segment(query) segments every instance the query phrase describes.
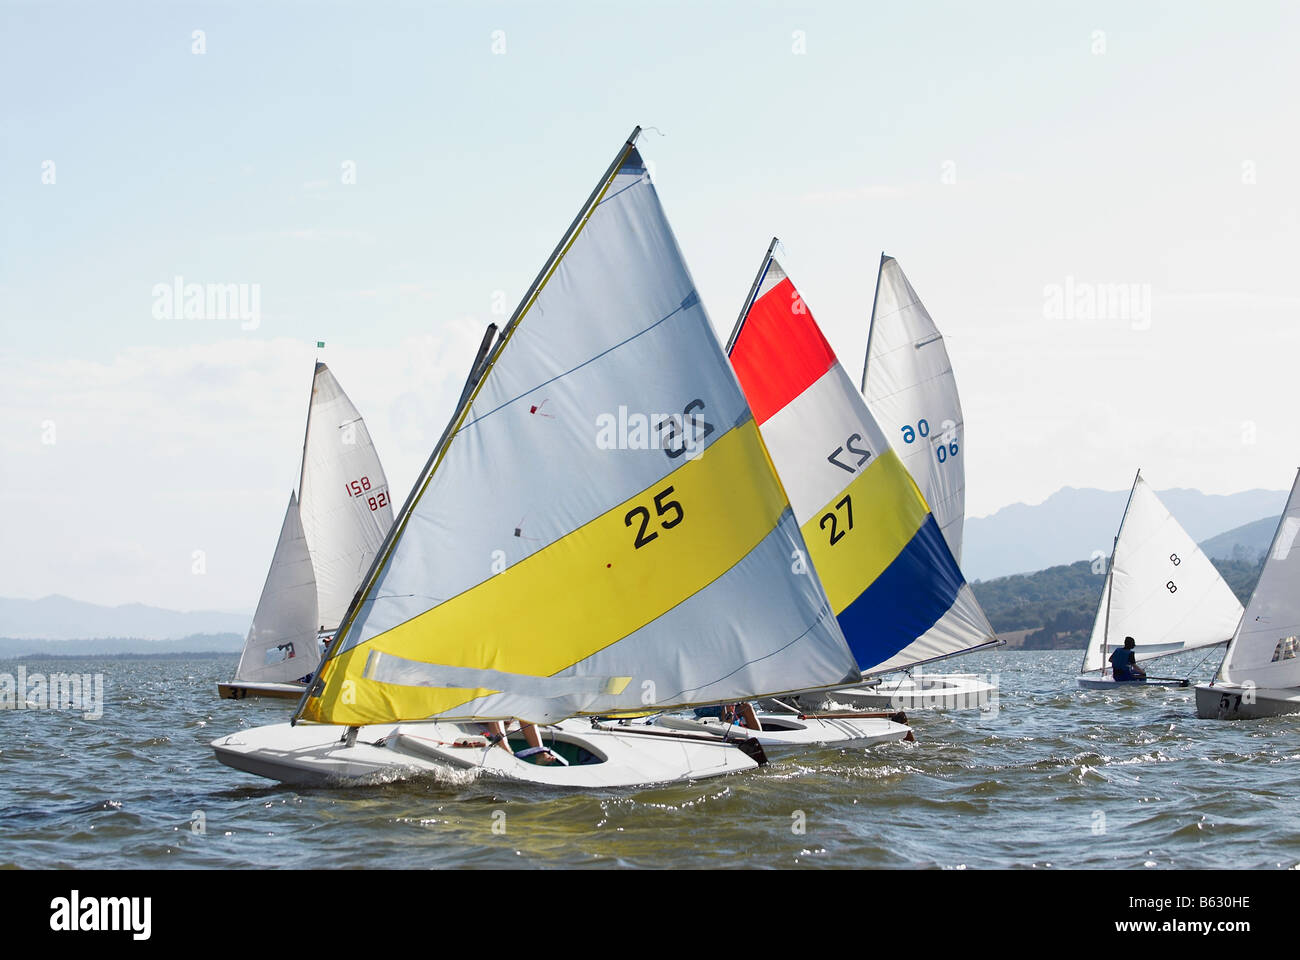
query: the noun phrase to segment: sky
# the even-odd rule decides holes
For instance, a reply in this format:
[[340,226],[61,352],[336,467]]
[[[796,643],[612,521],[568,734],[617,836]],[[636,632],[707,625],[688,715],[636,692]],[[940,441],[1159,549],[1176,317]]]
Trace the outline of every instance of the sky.
[[[1139,465],[1152,484],[1218,493],[1290,487],[1300,460],[1300,429],[1292,412],[1300,299],[1293,282],[1300,239],[1300,132],[1294,122],[1300,7],[1289,4],[953,2],[371,3],[0,3],[0,490],[6,518],[0,540],[0,595],[242,611],[253,609],[298,469],[313,358],[325,359],[366,419],[394,491],[405,493],[444,427],[484,326],[508,315],[633,125],[714,328],[725,338],[772,235],[781,237],[785,266],[847,369],[860,372],[879,253],[895,255],[945,336],[965,409],[968,516],[1041,500],[1063,486],[1124,489]],[[161,298],[176,280],[256,291],[256,312],[190,318]]]

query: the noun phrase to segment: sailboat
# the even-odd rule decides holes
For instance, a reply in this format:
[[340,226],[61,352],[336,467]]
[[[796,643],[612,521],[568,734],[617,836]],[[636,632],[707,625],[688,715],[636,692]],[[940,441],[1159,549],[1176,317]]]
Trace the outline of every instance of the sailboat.
[[[336,628],[392,523],[392,507],[386,479],[364,421],[325,363],[315,363],[304,438],[298,494],[291,499],[268,576],[234,678],[217,686],[221,698],[240,699],[250,696],[300,699],[322,656],[318,638],[328,638]],[[304,598],[309,591],[311,595],[310,611]]]
[[[727,345],[731,363],[750,403],[809,548],[808,560],[819,574],[862,675],[882,674],[1000,643],[965,579],[924,496],[820,331],[807,304],[774,254],[779,241],[772,239]],[[898,707],[897,692],[858,688],[832,694],[836,701],[886,706]]]
[[1079,687],[1101,689],[1143,684],[1189,686],[1186,679],[1154,678],[1115,682],[1108,658],[1130,636],[1134,638],[1136,660],[1143,661],[1227,643],[1242,620],[1242,606],[1209,559],[1175,519],[1138,471],[1117,533],[1093,627],[1078,678]]
[[1249,719],[1300,713],[1300,550],[1295,549],[1300,527],[1300,477],[1298,473],[1266,558],[1264,566],[1215,680],[1195,687],[1197,717],[1208,719]]
[[[952,368],[943,337],[894,257],[881,253],[860,389],[869,407],[928,504],[956,565],[961,566],[965,509],[965,435],[963,414]],[[996,683],[969,673],[924,673],[918,668],[854,692],[853,702],[871,704],[890,702],[907,709],[985,705],[996,693]],[[965,648],[957,643],[946,658],[991,644]],[[982,610],[976,616],[988,625]],[[973,594],[968,601],[979,608]]]
[[[601,729],[601,718],[833,687],[858,678],[858,670],[815,571],[791,562],[807,549],[744,396],[729,370],[635,143],[638,127],[620,149],[507,323],[408,497],[291,722],[244,731],[213,742],[219,760],[242,770],[290,782],[352,783],[455,770],[554,786],[621,787],[715,776],[754,768],[765,756],[745,740],[666,730]],[[486,723],[510,718],[536,723],[547,753],[522,757],[493,743]]]

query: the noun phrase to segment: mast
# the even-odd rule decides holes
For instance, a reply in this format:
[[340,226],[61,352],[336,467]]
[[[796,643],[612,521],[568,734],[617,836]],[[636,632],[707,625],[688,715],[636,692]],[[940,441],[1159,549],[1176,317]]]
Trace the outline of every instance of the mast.
[[1108,562],[1106,585],[1106,611],[1103,632],[1102,659],[1102,665],[1099,669],[1099,675],[1104,676],[1107,659],[1109,622],[1113,581],[1113,564],[1118,544],[1137,484],[1140,479],[1140,467],[1135,477],[1121,522],[1113,543],[1112,553]]
[[883,250],[882,252],[878,269],[878,273],[869,325],[868,337],[862,377],[859,391],[865,393],[872,335],[874,331],[874,325],[880,285],[883,274],[883,266],[888,258]]
[[314,363],[311,389],[309,393],[309,402],[304,432],[303,449],[300,467],[300,477],[297,492],[298,498],[300,502],[303,490],[303,482],[305,475],[306,455],[309,436],[312,409],[314,405],[316,372],[320,365],[319,359]]
[[779,242],[778,238],[774,236],[771,241],[762,262],[744,302],[737,320],[726,343],[724,352],[729,356],[743,326],[756,294],[769,268],[774,250]]
[[[302,695],[290,723],[295,725],[314,690],[321,687],[321,676],[325,663],[334,656],[355,618],[363,599],[373,585],[405,527],[412,510],[427,487],[441,462],[451,440],[462,425],[485,378],[509,341],[516,328],[600,201],[623,162],[634,147],[641,130],[639,125],[634,128],[580,209],[532,283],[486,357],[482,345],[462,392],[459,404],[375,557],[369,571],[359,587],[322,660],[316,675]],[[490,328],[484,339],[484,345],[490,340]]]

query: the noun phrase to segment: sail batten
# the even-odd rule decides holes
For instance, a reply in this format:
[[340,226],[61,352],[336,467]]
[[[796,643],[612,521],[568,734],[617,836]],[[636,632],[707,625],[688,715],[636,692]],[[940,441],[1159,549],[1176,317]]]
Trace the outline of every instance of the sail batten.
[[1231,638],[1243,614],[1241,605],[1214,566],[1162,503],[1140,472],[1135,479],[1117,535],[1080,673],[1107,672],[1109,652],[1124,645],[1125,636],[1134,637],[1136,659],[1145,660],[1224,643]]
[[818,574],[862,674],[889,672],[998,642],[955,561],[928,505],[822,334],[804,300],[772,252],[775,242],[768,252],[733,338],[731,360],[809,547],[809,559]]
[[430,718],[464,720],[515,717],[542,722],[576,714],[686,705],[681,696],[719,700],[836,684],[858,673],[815,574],[797,567],[805,547],[748,407],[717,342],[639,153],[629,139],[524,298],[427,468],[300,713],[307,719],[349,724]]

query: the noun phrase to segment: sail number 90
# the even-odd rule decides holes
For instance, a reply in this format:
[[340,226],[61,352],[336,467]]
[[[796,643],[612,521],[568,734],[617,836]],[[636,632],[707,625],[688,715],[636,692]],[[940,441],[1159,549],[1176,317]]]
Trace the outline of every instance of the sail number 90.
[[[665,530],[675,527],[684,519],[684,512],[679,501],[665,499],[674,492],[674,486],[668,486],[653,497],[656,514],[660,519],[660,527]],[[638,505],[629,510],[625,516],[625,526],[632,527],[635,520],[640,520],[633,547],[638,550],[658,537],[658,531],[647,532],[652,518],[648,507]],[[662,519],[668,514],[673,514],[672,520]]]
[[[935,454],[939,463],[944,463],[949,459],[958,455],[959,451],[959,445],[952,431],[952,421],[945,421],[944,426],[948,432],[941,436],[940,441],[935,448]],[[926,438],[930,435],[931,429],[927,419],[922,418],[913,426],[909,424],[900,428],[904,443],[910,444],[916,441],[917,437]],[[950,435],[953,439],[947,440]]]

